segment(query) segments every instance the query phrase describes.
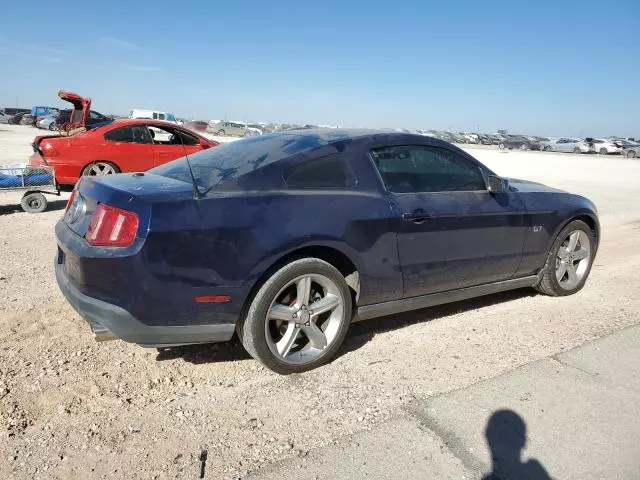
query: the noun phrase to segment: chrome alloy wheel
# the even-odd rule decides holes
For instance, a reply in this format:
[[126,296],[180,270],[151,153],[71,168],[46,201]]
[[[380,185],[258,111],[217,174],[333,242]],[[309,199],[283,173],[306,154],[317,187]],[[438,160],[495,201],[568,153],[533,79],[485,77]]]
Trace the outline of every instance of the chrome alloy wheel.
[[322,274],[308,274],[296,278],[282,288],[271,303],[265,322],[265,335],[269,348],[280,360],[290,364],[303,364],[313,361],[327,348],[332,345],[338,334],[343,317],[344,303],[340,289],[332,280]]
[[575,230],[569,234],[559,247],[556,259],[556,278],[560,286],[566,290],[571,290],[577,287],[587,273],[591,258],[591,243],[586,233],[581,230]]
[[97,162],[88,167],[86,175],[93,176],[99,176],[111,174],[115,174],[116,172],[114,168],[111,164],[103,162]]

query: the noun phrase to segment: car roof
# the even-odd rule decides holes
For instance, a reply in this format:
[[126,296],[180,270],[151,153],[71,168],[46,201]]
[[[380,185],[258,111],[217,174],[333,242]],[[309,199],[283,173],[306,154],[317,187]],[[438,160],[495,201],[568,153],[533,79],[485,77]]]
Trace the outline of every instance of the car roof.
[[156,124],[162,126],[168,126],[173,128],[180,127],[172,122],[165,121],[161,120],[147,119],[137,118],[135,119],[116,119],[111,125],[123,126],[127,125],[148,124]]
[[278,137],[289,136],[295,139],[296,143],[300,143],[318,146],[327,145],[338,142],[363,140],[372,143],[388,143],[403,142],[419,144],[427,144],[435,146],[451,146],[448,142],[439,139],[435,137],[422,135],[415,133],[399,132],[388,130],[364,129],[356,129],[312,128],[314,129],[285,130],[261,136],[265,141],[272,137]]

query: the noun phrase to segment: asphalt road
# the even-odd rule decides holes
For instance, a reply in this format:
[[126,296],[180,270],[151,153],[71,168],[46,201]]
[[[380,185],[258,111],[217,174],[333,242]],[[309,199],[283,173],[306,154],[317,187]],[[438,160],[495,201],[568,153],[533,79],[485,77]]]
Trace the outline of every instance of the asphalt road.
[[251,474],[248,478],[259,480],[290,478],[341,479],[394,479],[398,478],[427,479],[483,478],[492,472],[497,478],[542,480],[547,478],[570,479],[636,479],[640,477],[640,419],[638,412],[640,389],[640,327],[634,326],[578,348],[531,363],[500,376],[456,391],[434,397],[418,398],[404,407],[402,413],[385,423],[333,445]]

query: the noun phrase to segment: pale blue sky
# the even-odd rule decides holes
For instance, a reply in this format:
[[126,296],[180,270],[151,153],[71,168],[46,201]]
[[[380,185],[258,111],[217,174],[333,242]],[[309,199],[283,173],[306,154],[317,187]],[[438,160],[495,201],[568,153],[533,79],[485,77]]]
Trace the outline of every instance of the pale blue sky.
[[454,129],[493,131],[499,128],[531,134],[601,136],[613,134],[640,136],[638,117],[640,110],[640,0],[536,2],[504,1],[435,2],[399,0],[391,2],[355,1],[211,1],[173,2],[139,0],[99,2],[69,0],[62,3],[24,0],[3,3],[0,36],[0,106],[57,104],[56,90],[63,88],[93,97],[96,111],[126,114],[133,107],[172,111],[178,116],[288,122],[338,124],[347,126]]

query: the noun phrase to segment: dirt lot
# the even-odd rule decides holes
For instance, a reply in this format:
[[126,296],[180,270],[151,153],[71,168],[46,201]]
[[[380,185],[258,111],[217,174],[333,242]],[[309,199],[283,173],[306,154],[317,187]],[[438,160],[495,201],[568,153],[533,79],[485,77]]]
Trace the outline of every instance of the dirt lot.
[[[280,377],[259,366],[236,343],[178,348],[161,353],[120,342],[94,343],[86,323],[69,307],[56,287],[52,266],[55,243],[53,227],[64,207],[64,199],[53,202],[50,211],[32,216],[19,210],[19,194],[0,194],[0,478],[87,478],[134,479],[197,478],[205,462],[205,478],[239,478],[251,471],[292,456],[306,457],[309,450],[332,443],[350,434],[374,427],[417,396],[424,397],[461,388],[640,322],[639,276],[640,258],[640,161],[609,157],[472,149],[472,153],[501,175],[533,179],[591,197],[599,208],[604,233],[589,283],[580,294],[565,298],[548,298],[529,291],[513,292],[354,325],[338,358],[329,365],[307,374]],[[0,164],[26,159],[35,130],[28,128],[9,128],[0,124]]]

